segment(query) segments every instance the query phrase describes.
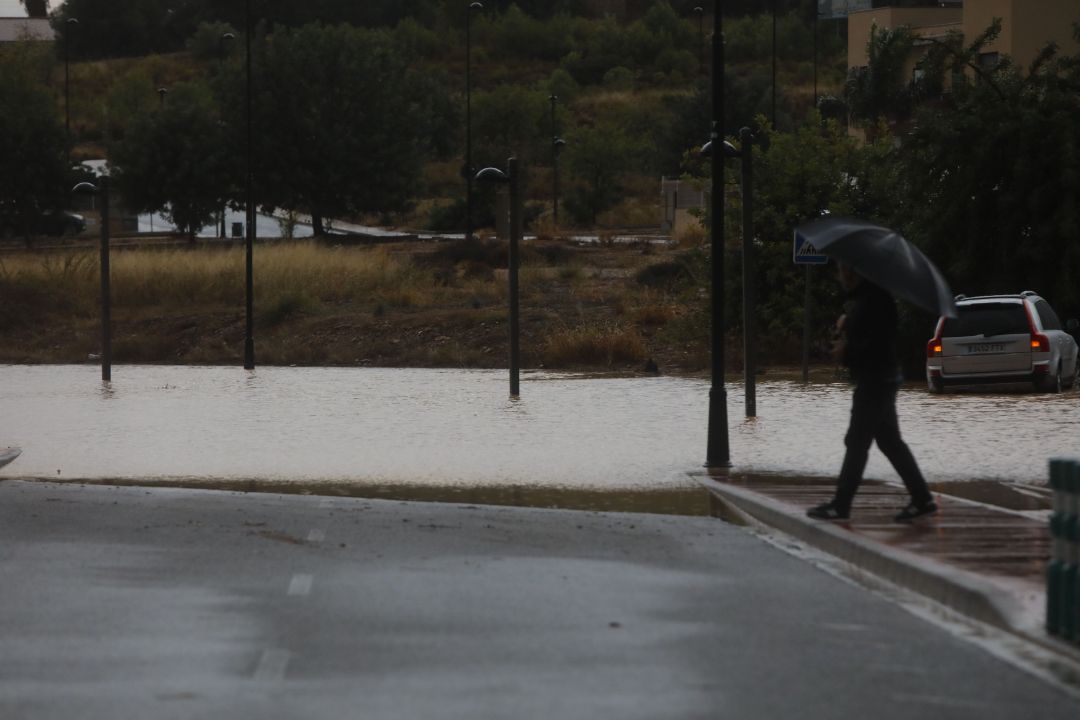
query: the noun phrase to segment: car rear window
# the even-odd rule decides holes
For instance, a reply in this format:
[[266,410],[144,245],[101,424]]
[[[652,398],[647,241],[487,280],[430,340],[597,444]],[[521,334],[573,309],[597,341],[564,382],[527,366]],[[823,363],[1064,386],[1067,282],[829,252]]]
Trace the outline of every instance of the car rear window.
[[1022,305],[1018,303],[988,303],[963,306],[958,307],[959,317],[946,319],[942,335],[948,337],[961,337],[983,335],[1023,334],[1030,331],[1028,319]]

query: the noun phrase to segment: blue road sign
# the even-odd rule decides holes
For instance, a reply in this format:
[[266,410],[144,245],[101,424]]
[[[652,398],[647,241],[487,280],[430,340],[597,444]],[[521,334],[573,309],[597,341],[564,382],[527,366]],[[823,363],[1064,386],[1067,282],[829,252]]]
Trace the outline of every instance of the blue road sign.
[[797,264],[826,264],[828,261],[828,256],[820,253],[807,238],[797,232],[794,233],[793,256],[793,261]]

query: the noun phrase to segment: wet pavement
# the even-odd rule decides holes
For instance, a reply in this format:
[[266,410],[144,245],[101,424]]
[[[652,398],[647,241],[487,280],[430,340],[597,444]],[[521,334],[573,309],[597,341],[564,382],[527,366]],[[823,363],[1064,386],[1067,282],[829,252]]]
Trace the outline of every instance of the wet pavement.
[[616,718],[623,720],[742,718],[935,718],[1075,720],[1080,701],[1067,686],[1027,667],[995,636],[988,647],[959,628],[920,614],[894,597],[847,581],[770,538],[708,518],[182,490],[0,481],[0,639],[0,718],[44,720],[137,718],[382,719]]
[[834,486],[832,477],[792,477],[732,473],[701,477],[726,512],[736,511],[853,563],[870,572],[921,593],[971,617],[1018,634],[1080,659],[1080,650],[1049,639],[1042,627],[1045,616],[1045,570],[1051,544],[1044,512],[1007,509],[943,493],[935,487],[939,513],[907,524],[893,522],[893,515],[909,501],[903,486],[868,480],[860,488],[849,520],[826,522],[807,519],[805,510],[832,497]]

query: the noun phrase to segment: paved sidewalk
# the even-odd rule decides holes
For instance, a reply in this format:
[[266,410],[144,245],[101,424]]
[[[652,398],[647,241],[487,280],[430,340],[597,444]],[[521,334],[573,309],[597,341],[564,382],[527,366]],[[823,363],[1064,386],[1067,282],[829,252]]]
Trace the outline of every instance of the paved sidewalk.
[[936,515],[907,525],[894,522],[891,517],[908,502],[904,487],[866,479],[857,496],[850,521],[816,521],[805,516],[806,509],[832,497],[834,478],[755,475],[733,472],[701,477],[722,511],[735,511],[843,559],[875,575],[922,594],[972,618],[1022,636],[1078,660],[1080,649],[1048,636],[1043,625],[1045,617],[1045,570],[1050,544],[1048,524],[1039,517],[935,492],[940,510]]

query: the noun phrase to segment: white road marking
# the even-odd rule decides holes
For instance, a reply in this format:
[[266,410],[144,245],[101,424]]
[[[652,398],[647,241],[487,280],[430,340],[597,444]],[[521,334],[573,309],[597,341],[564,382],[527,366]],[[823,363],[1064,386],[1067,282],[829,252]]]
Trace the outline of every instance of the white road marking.
[[290,582],[287,593],[288,596],[305,596],[310,593],[313,581],[313,576],[309,574],[298,574],[293,576]]
[[319,529],[312,529],[309,533],[307,537],[307,541],[313,543],[322,543],[325,539],[325,532]]
[[261,655],[252,678],[257,682],[281,682],[284,678],[291,655],[288,650],[273,648],[264,651]]

